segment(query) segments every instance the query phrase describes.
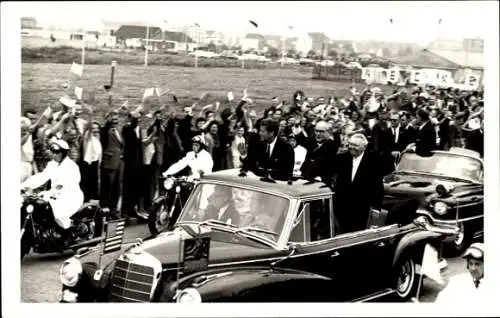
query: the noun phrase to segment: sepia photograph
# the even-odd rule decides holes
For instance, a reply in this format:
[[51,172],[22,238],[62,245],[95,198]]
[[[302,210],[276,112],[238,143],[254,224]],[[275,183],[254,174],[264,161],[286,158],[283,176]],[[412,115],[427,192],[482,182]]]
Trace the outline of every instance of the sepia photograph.
[[[49,315],[53,308],[62,317],[117,315],[152,316],[149,307],[165,316],[195,314],[189,311],[210,302],[221,305],[218,313],[199,309],[196,316],[276,315],[296,315],[292,307],[306,315],[341,313],[332,306],[355,302],[358,315],[387,315],[398,307],[402,316],[417,314],[422,307],[450,314],[500,313],[494,303],[500,284],[494,273],[499,219],[498,1],[403,2],[252,1],[64,2],[2,3],[2,282],[8,266],[14,274],[3,295],[14,289],[8,316]],[[129,312],[117,303],[140,303]],[[94,308],[96,304],[109,304],[105,314]],[[13,150],[20,137],[20,159]],[[145,306],[149,303],[165,303],[168,307]],[[85,310],[71,308],[72,304],[85,304]]]

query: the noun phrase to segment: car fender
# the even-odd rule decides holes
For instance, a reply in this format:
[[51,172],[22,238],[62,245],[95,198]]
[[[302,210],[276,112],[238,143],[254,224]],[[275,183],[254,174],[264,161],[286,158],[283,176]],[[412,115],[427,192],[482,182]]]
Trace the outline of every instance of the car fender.
[[[395,266],[396,264],[405,253],[408,252],[419,253],[414,256],[422,256],[423,247],[426,243],[433,242],[438,238],[442,237],[442,234],[430,231],[424,230],[414,232],[407,234],[401,238],[397,245],[395,249],[392,265]],[[422,250],[414,250],[421,245]],[[414,259],[418,262],[419,258]]]
[[[267,301],[288,301],[292,300],[296,297],[303,297],[306,293],[308,298],[317,299],[330,296],[321,292],[326,285],[331,287],[332,281],[330,278],[308,272],[279,268],[263,267],[252,267],[228,268],[215,271],[208,271],[194,274],[183,278],[177,282],[172,283],[164,287],[160,301],[173,301],[175,291],[190,288],[195,288],[200,294],[203,302],[227,301],[231,302],[248,301],[266,302]],[[288,288],[279,288],[286,285]]]

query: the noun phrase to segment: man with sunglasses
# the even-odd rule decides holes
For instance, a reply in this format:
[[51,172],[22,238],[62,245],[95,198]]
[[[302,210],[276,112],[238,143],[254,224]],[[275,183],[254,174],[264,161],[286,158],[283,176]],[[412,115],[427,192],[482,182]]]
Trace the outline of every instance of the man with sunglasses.
[[52,154],[52,159],[43,171],[30,177],[21,184],[21,191],[26,191],[38,188],[46,183],[50,180],[51,187],[48,191],[44,192],[44,199],[48,201],[52,210],[55,221],[63,230],[69,229],[71,225],[71,221],[70,217],[77,212],[84,202],[84,195],[80,188],[80,171],[78,165],[72,160],[68,156],[69,147],[67,142],[60,138],[60,136],[55,136],[49,142],[50,146],[49,148]]
[[308,180],[312,180],[318,177],[327,184],[331,184],[332,181],[331,163],[337,154],[340,144],[340,140],[332,137],[332,128],[330,124],[325,121],[319,121],[316,125],[314,130],[315,140],[311,149],[307,153],[306,158],[301,168],[302,176]]

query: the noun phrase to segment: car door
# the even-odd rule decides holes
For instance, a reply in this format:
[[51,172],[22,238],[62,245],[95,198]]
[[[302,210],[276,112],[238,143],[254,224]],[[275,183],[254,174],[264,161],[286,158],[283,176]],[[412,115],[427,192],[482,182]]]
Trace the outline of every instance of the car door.
[[[294,268],[330,278],[332,288],[327,291],[331,296],[331,301],[346,301],[352,298],[350,288],[352,285],[352,280],[345,277],[345,273],[349,270],[349,262],[346,258],[350,255],[343,252],[341,247],[342,241],[335,238],[334,222],[332,210],[331,198],[320,199],[305,201],[299,206],[300,216],[293,229],[289,241],[290,243],[296,246],[296,253],[289,259],[289,264]],[[321,229],[315,228],[315,218],[318,214],[326,217],[319,221],[322,224]],[[356,280],[356,277],[350,277]]]

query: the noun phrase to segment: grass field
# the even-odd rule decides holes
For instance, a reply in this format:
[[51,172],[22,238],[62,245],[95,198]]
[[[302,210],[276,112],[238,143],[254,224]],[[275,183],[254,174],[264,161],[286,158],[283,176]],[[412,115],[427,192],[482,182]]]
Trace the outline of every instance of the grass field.
[[[118,64],[115,73],[115,78],[113,90],[113,107],[117,107],[127,100],[132,105],[140,105],[145,88],[153,87],[167,87],[178,97],[179,105],[174,103],[171,95],[162,96],[160,101],[156,96],[148,98],[144,104],[146,109],[155,104],[162,104],[181,107],[185,105],[190,105],[200,97],[205,91],[210,95],[200,103],[200,107],[219,99],[222,107],[227,100],[226,95],[228,91],[232,91],[236,101],[240,99],[243,89],[247,88],[249,97],[253,99],[258,112],[269,105],[271,98],[275,96],[290,101],[294,91],[301,89],[309,96],[343,96],[347,93],[351,82],[332,82],[317,80],[312,80],[312,70],[307,72],[287,69],[248,70],[223,68],[204,68],[152,66],[147,68],[140,66],[125,66]],[[22,109],[29,107],[34,107],[41,112],[49,105],[56,103],[58,98],[66,93],[73,97],[72,89],[74,85],[84,88],[83,101],[87,101],[90,91],[95,94],[96,117],[101,118],[108,109],[108,97],[102,86],[110,82],[110,66],[102,65],[86,65],[81,79],[73,74],[69,81],[70,89],[64,90],[63,85],[70,77],[70,64],[52,64],[22,63]]]

